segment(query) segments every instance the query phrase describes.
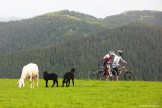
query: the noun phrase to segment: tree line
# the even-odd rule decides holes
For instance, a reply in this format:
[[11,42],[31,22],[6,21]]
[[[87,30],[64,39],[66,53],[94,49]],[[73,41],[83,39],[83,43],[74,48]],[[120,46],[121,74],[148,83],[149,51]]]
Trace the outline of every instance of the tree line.
[[160,27],[150,25],[142,23],[133,23],[125,26],[104,30],[100,32],[89,35],[88,36],[84,35],[73,38],[68,39],[62,43],[30,50],[24,50],[0,56],[0,62],[1,60],[0,69],[0,74],[1,78],[18,78],[20,75],[22,67],[28,63],[31,62],[37,63],[40,69],[40,77],[42,75],[43,71],[47,70],[47,71],[56,73],[61,77],[65,72],[69,70],[73,67],[77,69],[77,77],[83,79],[87,79],[87,75],[89,70],[93,69],[97,69],[97,64],[102,64],[101,60],[104,55],[111,50],[117,51],[116,50],[120,49],[124,51],[123,59],[128,60],[128,69],[134,72],[137,80],[162,80],[162,67],[161,69],[162,59],[161,55],[162,49],[162,43],[161,45],[162,37],[162,28]]

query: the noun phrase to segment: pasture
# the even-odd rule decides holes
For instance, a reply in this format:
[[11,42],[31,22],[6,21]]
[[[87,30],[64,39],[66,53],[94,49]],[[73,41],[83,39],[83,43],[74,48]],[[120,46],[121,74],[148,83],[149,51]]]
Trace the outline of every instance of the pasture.
[[99,81],[79,80],[75,80],[75,86],[73,87],[71,82],[70,87],[61,87],[62,83],[62,79],[59,79],[59,86],[57,89],[56,84],[53,88],[49,87],[52,85],[52,81],[49,81],[49,86],[47,89],[45,86],[45,81],[42,79],[39,80],[39,87],[37,88],[30,88],[29,80],[28,78],[25,82],[25,88],[19,88],[16,86],[18,79],[0,79],[0,108],[13,108],[18,107],[29,108],[119,108],[117,107],[124,108],[162,108],[162,82],[154,82],[136,81],[132,82],[126,81]]

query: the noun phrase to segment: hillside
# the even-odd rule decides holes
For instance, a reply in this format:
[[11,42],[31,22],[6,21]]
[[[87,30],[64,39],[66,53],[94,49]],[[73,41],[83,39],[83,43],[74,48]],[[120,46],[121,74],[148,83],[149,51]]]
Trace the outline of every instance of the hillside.
[[92,69],[96,69],[99,62],[101,65],[101,58],[110,50],[116,50],[121,49],[125,52],[123,58],[128,61],[128,69],[132,70],[135,74],[137,80],[162,80],[162,70],[161,66],[162,58],[161,59],[162,45],[161,43],[162,39],[162,27],[160,27],[155,24],[154,25],[146,24],[146,22],[135,23],[131,23],[127,25],[121,26],[114,28],[115,27],[110,28],[109,24],[106,25],[103,20],[87,15],[81,13],[66,11],[62,11],[54,13],[49,13],[30,19],[19,21],[4,23],[0,23],[0,55],[0,78],[18,78],[20,75],[22,67],[28,63],[31,62],[37,63],[40,68],[40,77],[42,77],[42,73],[46,70],[50,72],[55,72],[61,77],[67,71],[74,66],[77,70],[77,77],[79,78],[86,79],[88,71]]
[[162,12],[156,11],[150,11],[144,10],[146,11],[130,11],[124,12],[118,15],[110,16],[105,18],[104,21],[109,24],[116,26],[120,26],[125,25],[130,23],[139,22],[143,22],[149,24],[160,26],[162,26]]
[[82,35],[86,35],[99,31],[103,29],[103,25],[100,20],[97,19],[97,18],[80,13],[75,12],[71,12],[66,10],[65,11],[61,11],[53,13],[49,13],[30,19],[23,20],[19,21],[3,23],[0,23],[0,45],[1,43],[0,50],[1,50],[0,54],[2,54],[19,51],[22,50],[34,49],[51,45],[55,45],[59,43],[63,43],[64,41],[69,40],[75,36],[76,37]]

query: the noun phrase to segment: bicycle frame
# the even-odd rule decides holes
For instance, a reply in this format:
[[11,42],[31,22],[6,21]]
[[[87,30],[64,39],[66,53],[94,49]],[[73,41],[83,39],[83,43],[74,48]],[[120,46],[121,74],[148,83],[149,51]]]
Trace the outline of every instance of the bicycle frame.
[[124,66],[123,72],[121,74],[125,73],[127,70],[126,66],[124,65],[123,65],[118,68],[119,75],[121,71]]
[[[128,80],[129,77],[130,77],[129,81],[131,78],[134,82],[135,78],[134,73],[130,71],[128,71],[125,65],[121,65],[123,66],[119,67],[118,71],[119,73],[119,78],[122,79]],[[124,68],[121,74],[121,71],[123,67],[124,67]],[[129,76],[128,76],[127,77],[127,79],[125,75],[128,75],[129,74]]]

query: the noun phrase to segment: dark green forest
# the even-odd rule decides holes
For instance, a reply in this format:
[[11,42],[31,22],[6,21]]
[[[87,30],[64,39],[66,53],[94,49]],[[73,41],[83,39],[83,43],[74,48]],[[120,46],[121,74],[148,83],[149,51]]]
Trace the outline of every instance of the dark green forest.
[[[98,19],[92,16],[72,11],[64,10],[66,11],[62,11],[51,13],[49,13],[29,19],[25,19],[20,21],[4,22],[0,22],[0,78],[19,78],[21,73],[22,67],[27,64],[31,62],[38,64],[40,72],[40,77],[42,77],[42,73],[46,70],[50,72],[55,72],[61,77],[65,72],[70,70],[73,66],[77,71],[77,78],[82,79],[87,79],[87,74],[89,70],[93,69],[97,69],[97,65],[100,64],[102,65],[102,58],[105,54],[111,50],[115,51],[119,49],[124,51],[123,57],[128,63],[127,68],[135,73],[137,80],[146,80],[151,81],[158,80],[162,81],[162,70],[161,66],[162,62],[162,19],[162,13],[154,11],[138,11],[133,12],[133,11],[122,14],[116,15],[110,17],[115,17],[119,23],[114,24],[107,21],[109,17],[102,19]],[[128,13],[135,16],[137,15],[142,17],[136,17],[131,22],[129,19],[127,23],[120,19],[121,15],[126,15],[125,19],[130,17]],[[158,13],[158,17],[154,14]],[[155,19],[157,23],[153,23]],[[139,19],[143,18],[143,20]]]

